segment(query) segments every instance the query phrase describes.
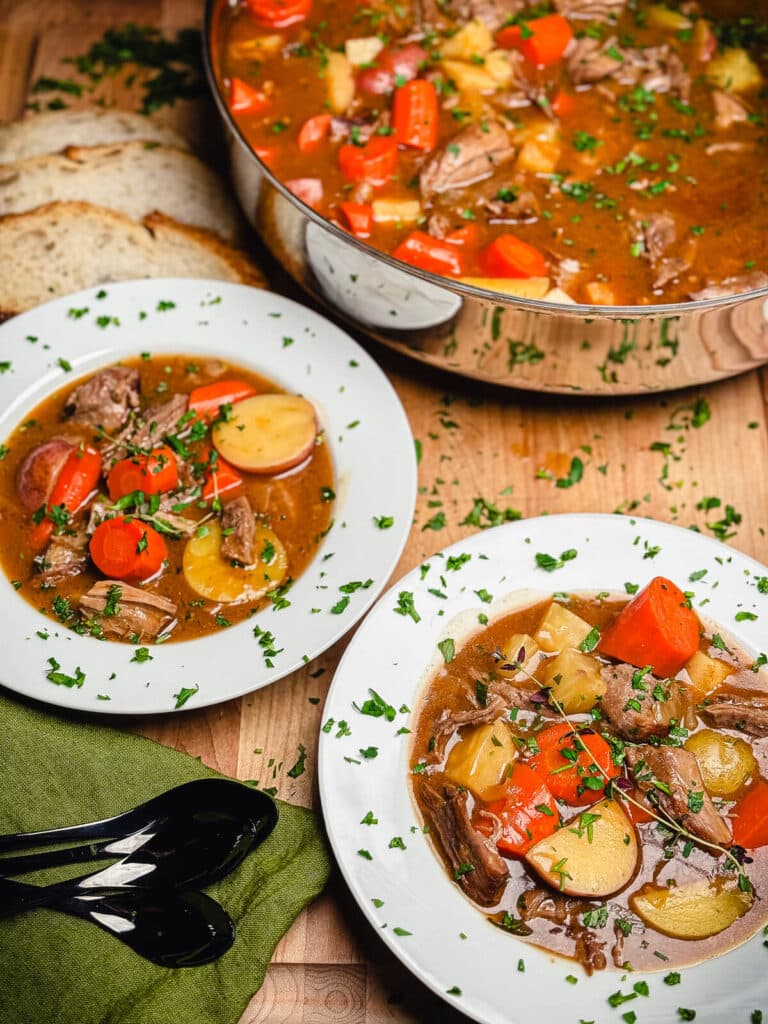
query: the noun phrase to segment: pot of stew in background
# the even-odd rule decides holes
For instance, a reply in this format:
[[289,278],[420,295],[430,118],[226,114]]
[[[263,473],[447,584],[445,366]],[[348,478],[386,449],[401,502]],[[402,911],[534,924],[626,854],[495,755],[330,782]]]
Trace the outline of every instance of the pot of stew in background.
[[278,260],[307,291],[368,335],[427,363],[494,383],[537,390],[597,394],[664,390],[723,378],[768,362],[768,17],[751,15],[745,0],[677,0],[669,5],[642,0],[560,0],[534,4],[519,0],[335,0],[208,0],[205,65],[225,125],[234,184],[245,212]]

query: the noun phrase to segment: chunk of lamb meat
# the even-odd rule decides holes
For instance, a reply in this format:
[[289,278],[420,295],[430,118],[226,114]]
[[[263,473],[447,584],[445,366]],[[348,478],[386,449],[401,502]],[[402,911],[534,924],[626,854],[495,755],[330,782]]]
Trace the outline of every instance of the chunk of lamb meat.
[[79,386],[70,394],[65,406],[65,413],[76,421],[95,427],[100,427],[109,434],[124,426],[132,409],[138,408],[139,402],[140,379],[138,370],[126,367],[117,366],[106,369]]
[[606,968],[607,960],[604,950],[606,944],[598,940],[596,934],[585,927],[582,920],[584,913],[593,909],[594,905],[586,901],[540,888],[533,888],[521,894],[517,902],[517,910],[522,920],[527,923],[538,919],[542,919],[564,928],[565,933],[574,939],[575,945],[574,955],[584,966],[588,973]]
[[509,874],[507,864],[489,840],[472,827],[467,807],[468,793],[452,785],[425,779],[419,784],[422,801],[427,810],[432,835],[437,837],[454,871],[471,864],[474,870],[462,872],[459,883],[471,899],[482,906],[491,906],[498,902]]
[[[176,606],[171,600],[116,580],[105,580],[97,583],[80,598],[80,608],[87,616],[98,615],[104,634],[123,640],[134,638],[136,643],[142,640],[155,640],[162,632],[168,632],[175,622],[177,611]],[[104,614],[109,600],[112,586],[120,591],[112,591],[116,598],[111,602],[112,614]]]
[[725,91],[716,89],[712,94],[712,98],[715,111],[715,127],[719,130],[726,130],[735,124],[747,122],[749,117],[749,110],[737,96]]
[[676,240],[676,224],[674,218],[666,212],[651,214],[642,223],[642,233],[646,254],[655,273],[653,284],[654,289],[662,288],[691,266],[686,260],[676,256],[671,257],[664,254]]
[[[733,839],[729,823],[719,814],[705,789],[697,760],[694,754],[682,748],[640,745],[626,748],[626,757],[636,783],[640,789],[653,796],[653,801],[663,811],[693,835],[707,842],[728,846]],[[699,809],[693,811],[691,804]]]
[[[587,35],[575,40],[569,48],[566,57],[566,67],[574,85],[591,84],[613,75],[624,67],[623,52],[616,47],[615,40],[609,40],[604,43]],[[612,57],[608,50],[616,54]]]
[[221,521],[222,530],[221,553],[222,557],[246,565],[252,564],[254,560],[254,546],[255,524],[253,511],[247,497],[241,496],[224,505]]
[[420,188],[425,199],[455,189],[461,189],[491,176],[497,169],[515,157],[515,150],[510,144],[506,130],[498,120],[490,120],[485,123],[485,129],[476,123],[462,129],[433,155],[420,172]]
[[735,295],[754,290],[768,288],[768,273],[760,271],[753,271],[747,274],[729,277],[717,284],[710,285],[698,291],[690,293],[690,298],[694,300],[708,299]]
[[64,580],[78,575],[85,569],[87,562],[87,550],[88,536],[85,530],[79,530],[71,534],[63,533],[54,537],[38,561],[41,570],[36,580],[43,589],[52,587]]
[[733,694],[723,694],[708,699],[707,705],[699,708],[699,715],[707,724],[717,728],[733,729],[757,737],[768,737],[768,699],[761,697],[750,697]]
[[554,6],[557,12],[568,18],[596,20],[615,20],[622,14],[629,0],[555,0]]
[[450,737],[460,728],[468,725],[477,726],[494,722],[505,715],[506,709],[503,699],[497,696],[488,701],[487,706],[478,706],[462,712],[454,712],[447,708],[443,709],[435,723],[433,733],[432,756],[435,761],[441,761],[444,755],[446,743]]
[[508,17],[522,13],[527,5],[526,0],[460,0],[454,6],[461,21],[480,20],[493,32],[500,28]]
[[125,427],[113,442],[107,444],[102,448],[105,455],[115,459],[122,459],[132,448],[149,449],[161,443],[164,437],[177,432],[179,422],[187,411],[188,397],[182,394],[173,396],[168,402],[148,408]]
[[600,671],[607,687],[601,703],[601,709],[622,736],[630,740],[643,740],[653,736],[666,736],[671,726],[690,721],[691,712],[689,698],[683,687],[674,680],[661,681],[649,673],[626,664],[604,665]]
[[538,215],[540,211],[538,199],[534,193],[529,191],[522,191],[509,201],[505,201],[499,198],[497,191],[492,198],[483,198],[478,201],[489,213],[490,222],[503,221],[516,221],[534,218]]

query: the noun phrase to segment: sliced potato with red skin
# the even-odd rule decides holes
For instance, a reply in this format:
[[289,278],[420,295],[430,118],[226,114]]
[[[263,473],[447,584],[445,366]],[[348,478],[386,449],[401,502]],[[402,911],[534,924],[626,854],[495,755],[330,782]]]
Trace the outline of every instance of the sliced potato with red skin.
[[[221,528],[217,520],[206,524],[207,530],[202,536],[194,536],[187,542],[183,556],[183,571],[186,582],[200,596],[217,603],[240,603],[256,601],[280,584],[286,578],[288,565],[285,548],[274,532],[260,523],[256,523],[254,538],[255,563],[247,567],[236,566],[221,556]],[[266,551],[269,559],[264,560]]]
[[17,491],[21,504],[32,512],[46,503],[56,481],[69,455],[76,448],[73,443],[61,437],[54,437],[32,450],[24,460],[19,468],[17,476]]
[[620,805],[614,800],[604,799],[582,811],[550,836],[541,840],[528,850],[524,858],[538,875],[554,888],[570,895],[592,898],[608,896],[623,889],[635,874],[638,860],[638,844],[635,828]]
[[689,940],[703,939],[722,932],[747,912],[754,901],[753,893],[740,890],[736,877],[717,877],[683,885],[662,886],[649,883],[641,887],[629,900],[631,908],[650,927],[674,938]]
[[315,410],[311,402],[301,396],[278,393],[256,395],[239,402],[233,406],[230,418],[215,425],[212,432],[213,445],[223,458],[239,469],[254,473],[271,474],[283,472],[301,463],[311,454],[316,442],[318,428]]

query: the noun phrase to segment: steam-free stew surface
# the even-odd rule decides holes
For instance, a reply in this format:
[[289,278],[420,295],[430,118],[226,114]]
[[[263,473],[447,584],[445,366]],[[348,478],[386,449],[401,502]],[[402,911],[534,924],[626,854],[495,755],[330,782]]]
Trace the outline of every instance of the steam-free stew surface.
[[[596,871],[606,870],[606,855],[595,830],[595,844],[588,843],[584,827],[597,829],[599,822],[586,818],[611,789],[597,784],[606,780],[590,769],[581,778],[596,777],[594,792],[582,784],[577,804],[561,800],[550,802],[538,792],[532,821],[517,854],[502,851],[509,873],[495,900],[476,904],[495,924],[526,941],[581,962],[588,970],[629,966],[638,970],[670,970],[731,949],[756,932],[767,920],[768,846],[734,852],[746,863],[741,869],[722,852],[707,847],[622,802],[640,849],[635,869],[619,890],[601,898],[567,895],[574,866],[565,858],[550,885],[523,858],[538,838],[536,821],[543,822],[552,835],[584,833],[585,853],[603,864]],[[586,740],[595,734],[610,739],[612,777],[633,780],[625,751],[648,740],[639,735],[632,741],[608,718],[598,699],[589,713],[569,714],[554,709],[542,684],[547,681],[546,666],[558,652],[536,652],[533,641],[552,602],[546,600],[506,615],[471,636],[426,684],[417,707],[418,718],[411,753],[411,780],[414,796],[430,832],[436,855],[444,861],[453,881],[471,897],[467,882],[480,865],[471,852],[465,865],[450,860],[436,823],[434,792],[465,791],[472,827],[489,836],[487,810],[498,812],[498,794],[521,767],[532,766],[543,783],[554,786],[570,762],[560,758],[551,775],[536,764],[547,731],[568,723]],[[738,894],[738,869],[746,874],[743,915],[723,930],[693,941],[652,928],[638,913],[632,898],[645,886],[682,891],[689,885],[729,886]],[[718,680],[726,679],[703,702],[733,695],[768,706],[768,685],[762,672],[715,628],[705,628],[698,642],[697,665],[715,666]],[[758,794],[768,773],[768,737],[746,735],[739,728],[721,731],[727,743],[749,744],[755,761],[750,774],[740,778],[728,798],[713,797],[719,813],[737,820],[746,793]],[[626,602],[620,600],[571,595],[558,600],[586,624],[586,630],[597,627],[583,645],[599,667],[612,662],[590,649]],[[697,718],[686,729],[681,722],[650,741],[661,749],[687,746],[695,734],[705,739],[713,730]],[[483,755],[464,755],[483,728],[494,734]],[[488,787],[488,754],[495,763],[501,785]],[[678,673],[684,688],[700,676]],[[501,698],[502,706],[488,717],[482,713]],[[622,791],[637,798],[639,790],[626,782]],[[513,759],[505,769],[511,737]],[[519,659],[525,662],[525,671],[515,671]],[[448,722],[446,742],[441,723]]]
[[214,56],[221,87],[242,132],[278,178],[316,210],[378,248],[424,269],[540,298],[556,287],[552,297],[606,305],[682,301],[768,285],[766,180],[767,30],[755,8],[729,0],[664,4],[567,0],[533,4],[508,0],[471,0],[464,4],[419,0],[329,3],[324,0],[241,0],[219,5],[214,20]]
[[[148,514],[139,521],[147,527],[160,529],[167,548],[167,561],[149,581],[124,580],[146,594],[169,600],[176,612],[166,618],[159,639],[188,639],[223,629],[250,616],[270,600],[287,600],[283,595],[312,559],[330,522],[334,495],[333,464],[322,434],[318,435],[309,455],[296,467],[284,473],[240,473],[242,484],[218,497],[202,498],[212,447],[210,426],[190,431],[196,419],[188,415],[171,427],[171,443],[178,439],[185,456],[176,454],[180,477],[177,488],[163,496],[165,504],[153,514],[148,503],[131,503],[121,511],[107,495],[107,478],[115,459],[104,453],[101,476],[85,504],[65,524],[55,527],[47,547],[32,544],[38,513],[31,513],[19,503],[18,472],[29,454],[53,437],[65,438],[73,444],[104,450],[119,429],[110,434],[81,423],[66,410],[74,388],[89,379],[85,377],[66,386],[37,406],[6,440],[0,468],[0,557],[3,569],[20,594],[57,625],[62,622],[82,633],[134,642],[158,639],[151,631],[138,634],[127,628],[117,638],[110,628],[120,620],[120,594],[103,614],[79,610],[80,598],[106,577],[88,556],[88,542],[96,523],[105,518],[140,512]],[[189,585],[183,568],[186,545],[211,540],[211,531],[220,529],[222,513],[234,498],[247,498],[255,523],[258,549],[253,558],[263,569],[266,582],[260,594],[252,600],[236,592],[246,570],[213,553],[217,572],[232,570],[235,586],[227,601],[204,597]],[[281,389],[268,379],[213,357],[156,356],[124,360],[119,366],[133,368],[139,373],[140,402],[127,421],[142,419],[146,409],[223,380],[238,380],[254,395],[280,393]],[[50,565],[46,560],[53,544],[70,539],[79,544],[79,537],[85,546],[76,550],[83,568],[49,583]],[[269,583],[270,564],[275,564],[271,544],[258,543],[264,529],[283,546],[288,565],[279,582]],[[183,526],[183,532],[165,531],[163,521]],[[166,442],[158,433],[152,440],[153,449]],[[224,412],[229,419],[239,406],[235,403]]]

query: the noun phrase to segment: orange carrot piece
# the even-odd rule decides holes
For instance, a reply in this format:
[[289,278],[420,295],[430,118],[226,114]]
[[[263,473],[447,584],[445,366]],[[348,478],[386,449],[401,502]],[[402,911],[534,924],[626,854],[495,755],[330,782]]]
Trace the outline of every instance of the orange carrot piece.
[[656,577],[623,608],[611,625],[603,631],[598,648],[600,653],[640,668],[650,665],[654,675],[661,677],[674,676],[698,649],[700,626],[697,616],[688,605],[684,594],[674,583],[663,577]]

